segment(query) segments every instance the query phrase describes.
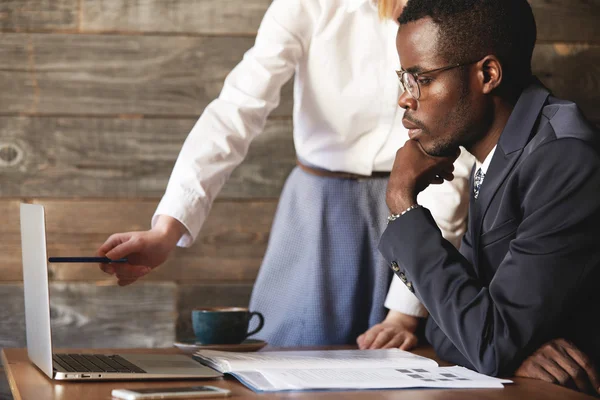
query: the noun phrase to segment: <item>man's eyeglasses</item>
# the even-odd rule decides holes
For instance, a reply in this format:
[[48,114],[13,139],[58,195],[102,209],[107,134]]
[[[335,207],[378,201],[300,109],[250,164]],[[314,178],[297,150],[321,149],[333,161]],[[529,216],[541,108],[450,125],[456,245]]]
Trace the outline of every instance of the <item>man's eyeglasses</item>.
[[428,74],[435,72],[440,72],[464,66],[468,65],[473,64],[480,60],[470,61],[472,62],[454,64],[452,65],[434,69],[417,73],[413,73],[403,70],[397,70],[395,71],[398,77],[400,85],[403,91],[408,91],[413,98],[417,100],[420,98],[421,92],[419,82],[419,78],[421,75]]

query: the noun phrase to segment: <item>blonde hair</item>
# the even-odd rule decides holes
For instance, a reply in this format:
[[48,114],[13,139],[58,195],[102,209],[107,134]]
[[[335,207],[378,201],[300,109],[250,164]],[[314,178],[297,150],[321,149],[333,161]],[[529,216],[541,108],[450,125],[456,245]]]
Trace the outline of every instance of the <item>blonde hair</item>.
[[398,0],[378,0],[378,9],[379,17],[384,20],[387,19],[393,19],[394,17],[395,10],[398,4]]

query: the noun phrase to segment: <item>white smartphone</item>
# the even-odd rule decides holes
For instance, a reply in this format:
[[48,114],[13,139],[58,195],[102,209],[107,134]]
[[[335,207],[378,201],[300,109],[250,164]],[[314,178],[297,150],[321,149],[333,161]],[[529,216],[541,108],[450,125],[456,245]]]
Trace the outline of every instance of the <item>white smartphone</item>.
[[191,387],[152,388],[136,389],[114,389],[111,393],[112,396],[119,399],[130,400],[170,399],[187,398],[223,397],[229,396],[231,392],[229,390],[211,386],[193,386]]

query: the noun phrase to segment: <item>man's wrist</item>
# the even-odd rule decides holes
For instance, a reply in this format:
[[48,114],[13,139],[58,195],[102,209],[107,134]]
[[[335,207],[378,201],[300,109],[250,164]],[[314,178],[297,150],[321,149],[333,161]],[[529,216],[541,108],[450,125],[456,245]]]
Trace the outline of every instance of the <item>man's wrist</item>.
[[[416,196],[405,195],[401,195],[394,198],[392,196],[392,201],[388,201],[388,207],[391,214],[401,214],[401,213],[417,203]],[[390,196],[387,197],[390,199]]]

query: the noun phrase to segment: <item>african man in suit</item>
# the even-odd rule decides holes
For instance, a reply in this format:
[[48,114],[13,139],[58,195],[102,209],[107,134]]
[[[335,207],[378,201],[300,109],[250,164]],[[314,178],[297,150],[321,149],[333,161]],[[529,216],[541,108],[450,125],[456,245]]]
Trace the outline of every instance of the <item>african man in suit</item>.
[[[537,34],[532,11],[526,0],[410,0],[401,15],[396,45],[403,65],[398,74],[404,89],[398,104],[406,110],[403,121],[411,139],[398,151],[385,198],[392,215],[378,247],[394,271],[428,309],[426,336],[440,357],[490,375],[510,375],[539,347],[551,339],[566,338],[593,360],[600,360],[600,326],[593,317],[600,295],[597,285],[600,277],[600,165],[598,134],[572,102],[557,99],[531,74],[531,57]],[[459,153],[462,145],[480,161],[473,172],[468,228],[459,251],[443,239],[428,210],[416,204],[416,195],[428,185],[452,179],[452,162]]]

